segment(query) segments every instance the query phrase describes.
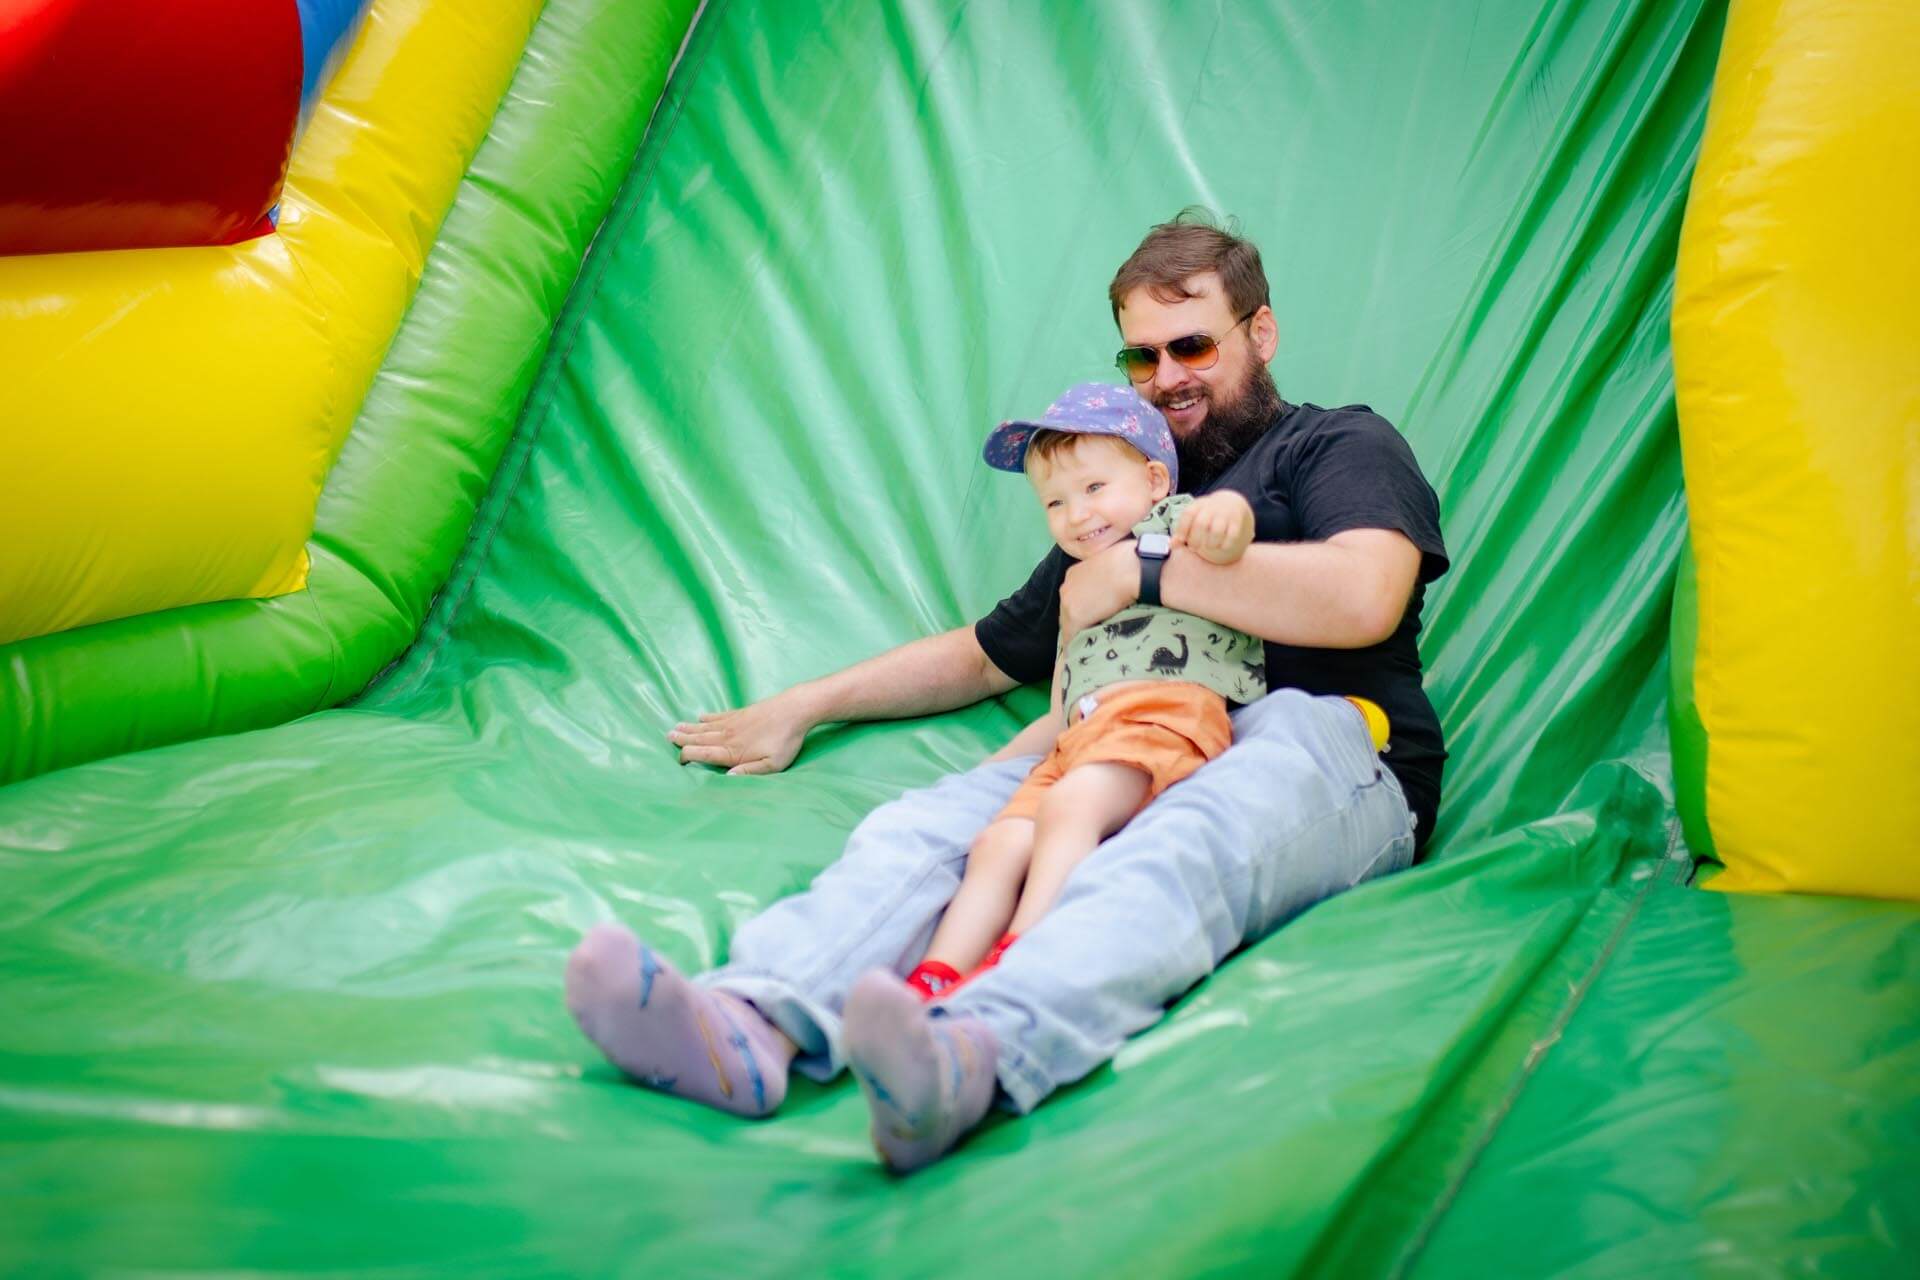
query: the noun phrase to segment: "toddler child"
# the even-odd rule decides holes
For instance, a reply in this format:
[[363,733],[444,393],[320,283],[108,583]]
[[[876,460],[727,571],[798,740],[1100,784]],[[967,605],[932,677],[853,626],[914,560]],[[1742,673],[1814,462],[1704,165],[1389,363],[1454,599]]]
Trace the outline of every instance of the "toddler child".
[[961,885],[908,984],[929,1001],[997,963],[1003,952],[1050,908],[1074,867],[1156,796],[1223,752],[1232,741],[1228,705],[1252,702],[1266,693],[1264,645],[1253,636],[1159,604],[1156,571],[1172,545],[1183,545],[1218,565],[1238,561],[1254,538],[1254,516],[1248,501],[1235,491],[1170,496],[1177,482],[1177,455],[1169,426],[1159,412],[1130,389],[1090,382],[1068,389],[1038,421],[1005,421],[991,433],[984,451],[989,466],[1026,474],[1040,500],[1054,541],[1067,556],[1080,561],[1130,537],[1140,538],[1142,601],[1062,641],[1055,672],[1049,728],[1022,734],[1021,747],[1049,752],[973,845]]

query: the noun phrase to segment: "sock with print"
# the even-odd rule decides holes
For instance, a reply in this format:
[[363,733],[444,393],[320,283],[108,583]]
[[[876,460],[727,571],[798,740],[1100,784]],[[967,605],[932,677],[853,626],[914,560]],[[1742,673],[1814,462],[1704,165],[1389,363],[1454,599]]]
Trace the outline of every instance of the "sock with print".
[[769,1115],[784,1101],[792,1052],[790,1044],[750,1003],[732,994],[694,985],[631,932],[619,925],[601,924],[589,931],[567,961],[565,1003],[584,1033],[614,1065],[645,1086],[749,1118]]
[[850,1066],[869,1104],[875,1148],[892,1171],[906,1174],[931,1163],[954,1146],[984,1118],[995,1092],[998,1045],[993,1031],[979,1018],[934,1016],[915,991],[889,973],[873,970],[856,981],[844,1011],[844,1038]]

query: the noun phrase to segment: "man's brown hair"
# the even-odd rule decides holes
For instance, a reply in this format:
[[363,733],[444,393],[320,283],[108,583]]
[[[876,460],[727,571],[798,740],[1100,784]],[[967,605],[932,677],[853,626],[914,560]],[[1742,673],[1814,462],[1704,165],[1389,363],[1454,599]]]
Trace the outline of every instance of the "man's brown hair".
[[1195,296],[1185,285],[1191,278],[1210,271],[1219,274],[1229,306],[1238,319],[1269,303],[1269,288],[1257,247],[1237,234],[1238,226],[1231,218],[1224,229],[1208,208],[1190,205],[1170,221],[1154,226],[1129,258],[1121,266],[1109,286],[1109,295],[1116,326],[1121,302],[1135,290],[1144,286],[1157,301],[1170,304]]

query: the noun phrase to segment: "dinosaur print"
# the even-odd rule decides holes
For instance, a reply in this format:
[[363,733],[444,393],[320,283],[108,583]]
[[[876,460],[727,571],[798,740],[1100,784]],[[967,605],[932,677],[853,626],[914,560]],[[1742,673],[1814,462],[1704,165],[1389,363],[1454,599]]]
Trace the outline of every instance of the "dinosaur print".
[[1105,624],[1103,629],[1109,638],[1127,638],[1137,635],[1153,621],[1152,615],[1144,615],[1118,622]]
[[1175,636],[1181,646],[1181,652],[1177,655],[1165,647],[1156,648],[1150,660],[1148,669],[1156,674],[1171,675],[1184,670],[1190,658],[1190,651],[1186,634],[1180,632]]

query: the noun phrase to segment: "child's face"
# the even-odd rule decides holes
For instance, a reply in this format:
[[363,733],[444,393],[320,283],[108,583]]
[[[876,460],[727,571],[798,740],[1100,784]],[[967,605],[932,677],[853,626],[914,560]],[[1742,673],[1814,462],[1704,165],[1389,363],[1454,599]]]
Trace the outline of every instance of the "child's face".
[[1171,490],[1166,465],[1147,459],[1129,445],[1109,437],[1085,437],[1047,458],[1031,458],[1026,471],[1046,514],[1050,534],[1061,549],[1078,561],[1131,536],[1131,529]]

